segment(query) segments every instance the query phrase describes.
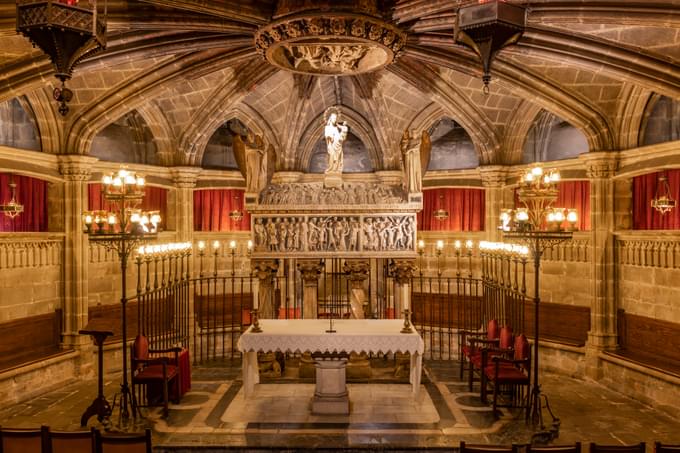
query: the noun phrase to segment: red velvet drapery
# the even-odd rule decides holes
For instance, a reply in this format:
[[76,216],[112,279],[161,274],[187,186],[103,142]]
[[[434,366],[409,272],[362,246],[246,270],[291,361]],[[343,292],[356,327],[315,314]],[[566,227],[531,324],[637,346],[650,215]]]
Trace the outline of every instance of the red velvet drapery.
[[680,229],[680,208],[677,207],[671,211],[663,215],[650,206],[650,202],[656,195],[659,176],[665,173],[667,177],[669,185],[671,197],[676,200],[680,200],[680,170],[668,170],[664,172],[658,172],[634,177],[632,190],[633,194],[632,206],[633,222],[633,229]]
[[[244,207],[244,191],[237,189],[208,189],[194,191],[194,231],[246,231],[250,230],[250,216]],[[243,217],[239,222],[235,222],[229,217],[229,213],[234,209],[238,209],[243,212]]]
[[[590,230],[590,182],[583,180],[578,180],[574,181],[562,181],[558,182],[558,197],[553,206],[568,209],[576,209],[578,216],[577,230],[582,231],[586,231]],[[517,189],[515,191],[515,207],[522,207],[523,205],[519,200]]]
[[[423,209],[417,216],[418,230],[423,231],[483,231],[485,215],[485,189],[459,188],[425,189],[423,195]],[[449,218],[441,221],[434,218],[434,212],[441,207],[449,211]],[[443,198],[440,203],[440,194]]]
[[[3,214],[0,214],[0,232],[36,232],[47,231],[47,190],[48,182],[39,179],[13,174],[12,178],[16,186],[16,201],[24,206],[24,211],[12,220]],[[10,174],[4,173],[0,173],[0,202],[4,204],[10,201],[11,197],[11,191],[9,187]]]
[[[150,186],[145,186],[145,194],[138,208],[144,211],[159,211],[161,216],[161,225],[165,225],[167,217],[167,196],[168,190],[163,188]],[[92,183],[88,185],[88,210],[92,211],[99,210],[110,210],[110,203],[105,200],[102,193],[102,188],[100,183]]]

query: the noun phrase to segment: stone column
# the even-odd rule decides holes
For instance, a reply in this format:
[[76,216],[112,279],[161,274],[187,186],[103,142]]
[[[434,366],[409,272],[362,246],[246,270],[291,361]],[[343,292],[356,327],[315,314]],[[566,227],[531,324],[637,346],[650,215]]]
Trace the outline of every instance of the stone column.
[[499,229],[500,224],[499,220],[501,211],[504,207],[504,194],[508,168],[504,166],[483,166],[478,168],[485,192],[485,239],[492,241],[498,241],[501,237],[501,233]]
[[299,260],[298,266],[303,282],[303,319],[317,319],[318,285],[319,278],[324,268],[323,261],[311,260]]
[[79,155],[59,155],[59,172],[64,176],[64,225],[65,237],[63,266],[64,270],[64,304],[63,309],[64,317],[62,342],[65,346],[79,348],[91,345],[91,338],[77,333],[88,323],[88,266],[89,248],[88,237],[84,232],[82,216],[84,210],[87,210],[87,183],[90,177],[92,165],[97,162],[96,158]]
[[364,319],[368,309],[368,300],[365,287],[365,281],[368,279],[370,270],[370,262],[367,260],[348,260],[344,262],[343,271],[348,274],[351,286],[350,299],[350,305],[352,312],[353,318],[358,319]]
[[201,170],[200,168],[190,167],[176,167],[171,169],[171,172],[175,186],[175,193],[173,209],[174,211],[174,221],[172,225],[176,231],[176,240],[183,242],[191,242],[193,238],[193,190]]
[[586,346],[586,374],[596,379],[599,374],[599,351],[613,349],[617,347],[617,330],[616,321],[617,305],[615,295],[615,278],[614,231],[615,219],[614,182],[612,178],[615,174],[618,163],[617,154],[609,152],[593,152],[582,155],[590,182],[591,226],[590,247],[592,251],[591,266],[592,292],[591,315],[591,328]]
[[416,269],[415,260],[402,259],[398,260],[394,260],[390,265],[389,271],[391,276],[394,278],[395,292],[395,317],[398,318],[402,316],[403,310],[407,309],[412,310],[410,296],[410,286],[411,280]]
[[258,312],[258,317],[262,319],[276,319],[274,295],[274,279],[279,269],[278,260],[253,260],[251,264],[253,272],[257,278],[258,282],[257,302]]

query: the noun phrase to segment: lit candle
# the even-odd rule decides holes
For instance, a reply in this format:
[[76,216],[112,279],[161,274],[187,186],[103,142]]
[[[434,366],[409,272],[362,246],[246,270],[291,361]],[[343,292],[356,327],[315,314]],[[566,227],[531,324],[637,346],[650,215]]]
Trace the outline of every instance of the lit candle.
[[217,250],[219,248],[220,244],[221,243],[217,240],[215,240],[212,245],[213,247],[213,249]]
[[418,248],[422,250],[425,248],[425,241],[423,240],[419,240],[418,243]]
[[247,243],[247,248],[248,250],[252,250],[253,246],[253,242],[252,240],[248,240]]
[[138,249],[138,254],[140,255],[144,255],[145,251],[145,247],[144,246],[140,246]]
[[93,217],[91,213],[89,212],[88,212],[84,214],[84,223],[87,225],[91,225],[93,222]]
[[107,221],[109,225],[115,225],[116,221],[116,217],[115,214],[111,213],[109,213],[107,217]]
[[442,240],[437,240],[436,245],[437,250],[443,250],[444,246],[444,241]]
[[236,245],[237,245],[235,240],[231,240],[229,243],[229,246],[231,250],[235,250],[236,249]]
[[145,178],[140,176],[138,176],[136,180],[136,181],[137,186],[141,186],[140,187],[145,185]]
[[454,246],[458,251],[461,247],[461,242],[460,240],[456,240],[454,243]]
[[467,249],[471,249],[473,246],[473,241],[471,240],[467,240],[465,244],[465,245]]
[[577,209],[568,209],[567,217],[567,221],[572,224],[575,224],[578,220],[578,214],[576,210]]
[[105,175],[102,179],[102,183],[105,185],[109,185],[112,184],[112,176],[110,175]]
[[200,251],[204,250],[205,246],[205,242],[203,241],[199,241],[198,243],[198,247]]

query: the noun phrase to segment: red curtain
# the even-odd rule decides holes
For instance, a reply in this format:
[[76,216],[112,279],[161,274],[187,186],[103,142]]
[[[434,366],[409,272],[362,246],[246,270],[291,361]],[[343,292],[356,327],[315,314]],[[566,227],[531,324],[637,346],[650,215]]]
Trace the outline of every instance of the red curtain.
[[[485,189],[457,188],[436,189],[424,190],[423,197],[423,209],[418,215],[418,230],[423,231],[483,231],[485,215]],[[434,212],[441,207],[449,212],[448,219],[441,221],[434,218]],[[443,197],[440,202],[440,196]]]
[[[168,189],[150,186],[145,186],[145,195],[139,207],[142,211],[159,211],[162,219],[164,225],[167,217],[167,197]],[[110,210],[110,203],[105,200],[102,193],[101,183],[92,183],[88,185],[88,210],[92,211],[99,210]]]
[[[16,201],[24,206],[24,211],[12,220],[3,214],[0,214],[0,232],[40,232],[47,231],[47,182],[39,179],[13,174],[12,178],[16,186]],[[0,173],[0,202],[4,204],[10,201],[11,197],[11,191],[9,187],[10,174],[4,173]]]
[[[590,230],[590,181],[560,181],[558,184],[558,197],[553,206],[558,207],[577,210],[578,218],[577,229],[580,231],[586,231]],[[519,200],[517,189],[515,189],[515,207],[523,206]]]
[[[244,204],[244,191],[236,189],[209,189],[194,191],[194,231],[250,231],[250,215],[245,211]],[[237,209],[243,212],[243,217],[239,222],[235,222],[228,216],[233,209]]]
[[647,230],[664,229],[680,229],[680,208],[677,207],[669,212],[663,215],[650,206],[650,202],[656,195],[658,183],[658,178],[665,173],[667,177],[670,190],[671,197],[677,201],[680,197],[680,170],[668,170],[664,172],[659,172],[638,176],[633,178],[633,198],[632,203],[633,225],[633,229]]

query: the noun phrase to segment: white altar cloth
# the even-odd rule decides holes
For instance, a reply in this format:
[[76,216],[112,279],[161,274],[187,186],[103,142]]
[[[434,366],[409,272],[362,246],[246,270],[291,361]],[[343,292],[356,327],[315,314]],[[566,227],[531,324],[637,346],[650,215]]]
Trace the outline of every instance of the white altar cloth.
[[413,393],[416,397],[420,387],[422,367],[422,356],[424,349],[424,343],[417,331],[407,334],[399,333],[403,326],[403,320],[333,320],[333,326],[337,333],[325,333],[329,328],[329,321],[313,319],[305,320],[266,320],[260,320],[261,333],[252,333],[250,328],[240,338],[237,345],[239,351],[243,352],[243,376],[245,396],[250,396],[254,390],[255,383],[259,383],[259,373],[257,359],[257,352],[279,351],[283,352],[376,353],[411,353],[410,379]]

